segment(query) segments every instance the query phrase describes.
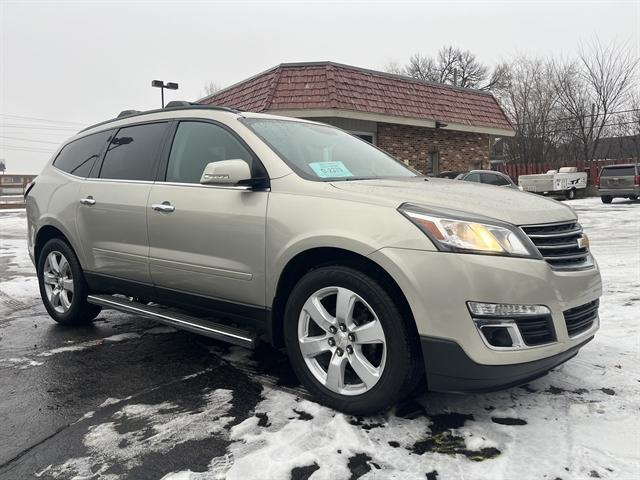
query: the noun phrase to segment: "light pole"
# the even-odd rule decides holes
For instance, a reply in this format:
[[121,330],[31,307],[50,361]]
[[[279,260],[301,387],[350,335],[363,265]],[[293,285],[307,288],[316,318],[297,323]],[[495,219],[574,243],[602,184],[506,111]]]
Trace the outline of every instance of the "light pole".
[[161,90],[161,100],[162,108],[164,108],[164,89],[176,90],[180,87],[177,83],[169,82],[165,84],[162,80],[153,80],[151,84],[152,87],[160,88]]

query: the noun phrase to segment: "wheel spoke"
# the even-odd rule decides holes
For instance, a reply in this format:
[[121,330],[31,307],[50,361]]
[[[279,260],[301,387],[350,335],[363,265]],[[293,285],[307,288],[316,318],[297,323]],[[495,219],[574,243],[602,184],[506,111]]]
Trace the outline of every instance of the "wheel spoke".
[[71,305],[71,302],[69,301],[68,294],[66,291],[61,291],[59,294],[60,301],[62,306],[65,311],[69,309]]
[[302,309],[307,312],[312,320],[321,328],[328,333],[330,328],[335,323],[335,319],[328,313],[318,298],[314,295],[307,300]]
[[341,391],[344,387],[344,374],[347,361],[346,355],[340,356],[334,354],[327,369],[326,382],[327,387],[334,391]]
[[63,287],[65,291],[72,293],[74,293],[74,284],[73,279],[69,278],[67,278],[63,280]]
[[356,295],[350,290],[343,288],[338,288],[336,299],[336,318],[338,322],[345,323],[348,327],[353,323],[352,318],[354,305],[356,301]]
[[363,344],[384,343],[385,336],[380,322],[376,319],[352,330],[356,338],[354,343]]
[[50,253],[48,258],[51,269],[54,273],[59,274],[60,272],[59,262],[55,252],[51,252],[53,253]]
[[299,340],[301,353],[307,357],[314,357],[324,352],[329,351],[331,347],[329,346],[327,342],[329,335],[323,335],[325,336],[313,337],[305,337]]
[[60,304],[60,291],[56,289],[57,290],[53,290],[51,298],[51,303],[54,308],[59,306]]
[[60,260],[58,264],[59,272],[61,273],[65,273],[69,265],[67,260],[65,256],[64,255],[60,255]]
[[378,368],[374,367],[364,356],[361,351],[355,350],[353,354],[349,356],[349,362],[354,371],[367,387],[371,387],[378,381],[380,373]]
[[54,274],[50,272],[44,272],[43,276],[43,280],[45,284],[54,285],[58,284],[56,278]]

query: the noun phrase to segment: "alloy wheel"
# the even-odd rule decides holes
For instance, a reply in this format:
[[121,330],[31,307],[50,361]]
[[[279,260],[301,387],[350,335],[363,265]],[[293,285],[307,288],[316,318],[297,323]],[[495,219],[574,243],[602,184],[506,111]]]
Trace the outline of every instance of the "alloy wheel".
[[353,396],[365,393],[375,386],[381,377],[384,370],[387,352],[385,335],[381,322],[373,309],[361,296],[346,288],[334,286],[320,289],[311,295],[304,304],[298,320],[298,339],[300,351],[309,370],[319,382],[334,393]]
[[43,279],[46,295],[49,302],[56,312],[61,313],[66,313],[71,306],[73,300],[74,288],[74,284],[73,277],[70,265],[65,256],[60,251],[53,251],[48,254],[43,267]]

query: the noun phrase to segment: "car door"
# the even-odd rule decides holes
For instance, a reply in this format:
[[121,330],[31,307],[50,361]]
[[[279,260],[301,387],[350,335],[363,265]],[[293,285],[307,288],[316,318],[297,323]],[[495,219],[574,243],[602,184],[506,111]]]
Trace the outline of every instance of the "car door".
[[254,190],[247,187],[200,185],[200,179],[206,165],[211,162],[241,158],[248,163],[252,172],[264,171],[259,161],[239,137],[225,126],[213,122],[190,120],[175,124],[175,133],[164,171],[159,173],[162,179],[154,184],[147,203],[151,277],[159,295],[183,302],[186,294],[202,297],[208,309],[237,312],[241,317],[257,308],[264,310],[265,300],[265,230],[268,189]]
[[82,185],[80,203],[77,213],[77,226],[87,261],[86,270],[93,274],[147,284],[151,283],[148,265],[147,201],[156,172],[162,143],[168,128],[169,122],[158,122],[120,128],[111,138],[102,161]]

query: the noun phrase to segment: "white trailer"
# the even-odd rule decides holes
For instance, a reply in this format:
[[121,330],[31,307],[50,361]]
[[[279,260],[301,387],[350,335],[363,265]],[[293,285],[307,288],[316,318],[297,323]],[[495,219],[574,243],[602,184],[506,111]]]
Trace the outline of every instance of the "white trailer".
[[578,172],[576,167],[563,167],[558,170],[550,170],[545,174],[524,175],[518,176],[518,183],[523,191],[548,195],[564,195],[568,199],[573,199],[577,195],[578,191],[586,188],[587,184],[587,172]]

